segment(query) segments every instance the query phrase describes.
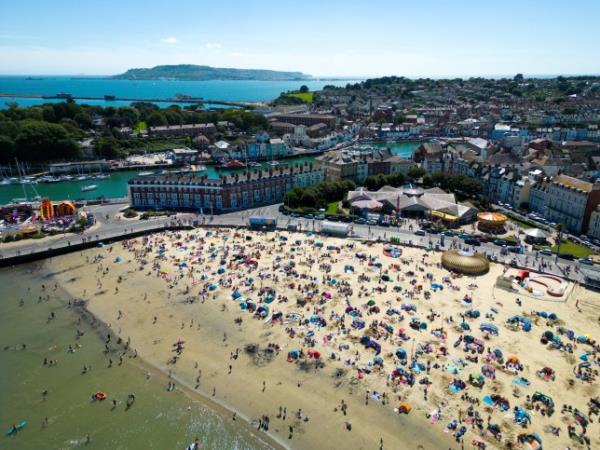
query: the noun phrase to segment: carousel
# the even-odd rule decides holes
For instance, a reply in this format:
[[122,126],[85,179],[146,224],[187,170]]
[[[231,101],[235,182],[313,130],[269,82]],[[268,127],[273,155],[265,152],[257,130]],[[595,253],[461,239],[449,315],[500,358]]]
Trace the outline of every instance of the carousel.
[[441,258],[441,262],[444,268],[451,271],[471,275],[477,275],[486,273],[489,269],[489,261],[484,255],[477,253],[469,252],[461,250],[452,249],[444,252]]
[[477,214],[478,228],[482,231],[493,234],[503,234],[505,231],[505,224],[507,220],[507,216],[501,213],[493,212],[481,212]]

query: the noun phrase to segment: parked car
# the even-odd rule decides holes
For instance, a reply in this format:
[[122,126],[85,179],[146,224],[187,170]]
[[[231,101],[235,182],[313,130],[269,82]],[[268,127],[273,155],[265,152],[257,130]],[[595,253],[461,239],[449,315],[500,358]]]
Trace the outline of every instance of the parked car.
[[507,242],[505,240],[499,239],[497,239],[493,241],[494,244],[498,246],[503,246],[507,245]]
[[542,249],[538,252],[541,254],[547,256],[552,256],[554,254],[551,250],[547,249]]
[[594,261],[589,258],[579,258],[578,261],[579,263],[587,265],[591,265],[595,264],[592,262]]
[[475,246],[481,246],[481,245],[480,241],[476,238],[470,238],[468,239],[464,240],[465,244]]
[[414,234],[418,236],[425,236],[426,234],[425,230],[420,229],[416,231],[415,232]]
[[295,212],[291,212],[293,213],[290,213],[290,217],[295,218],[296,218],[300,217],[300,214]]
[[325,215],[324,214],[320,214],[315,216],[315,220],[323,220],[325,219]]
[[558,256],[559,258],[567,260],[572,261],[575,259],[573,255],[568,253],[559,253]]
[[368,223],[367,222],[365,218],[358,218],[356,219],[355,219],[354,223],[356,224],[360,224],[360,225]]
[[307,219],[314,219],[314,215],[309,213],[310,214],[305,214],[303,217]]
[[461,233],[459,236],[460,239],[465,240],[470,238],[471,236],[469,234],[465,233]]
[[382,227],[390,227],[390,223],[388,222],[382,222],[384,221],[378,223],[378,225]]
[[341,216],[340,221],[346,223],[351,223],[353,221],[351,216],[349,216],[343,215],[345,216]]
[[377,225],[379,223],[375,220],[368,220],[367,223],[368,225],[373,226]]

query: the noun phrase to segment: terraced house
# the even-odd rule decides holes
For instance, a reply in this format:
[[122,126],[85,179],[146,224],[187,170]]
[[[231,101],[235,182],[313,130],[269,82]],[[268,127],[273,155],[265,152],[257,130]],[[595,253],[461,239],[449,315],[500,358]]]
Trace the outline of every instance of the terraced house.
[[237,174],[216,179],[210,179],[205,176],[142,176],[131,179],[128,183],[129,196],[132,207],[138,209],[201,211],[205,213],[220,213],[280,202],[286,192],[297,186],[302,187],[323,181],[323,170],[308,164],[305,165]]
[[590,216],[600,202],[600,184],[596,183],[594,184],[564,175],[559,175],[552,180],[548,187],[546,200],[545,217],[552,222],[563,223],[570,232],[581,233],[586,230],[590,220]]

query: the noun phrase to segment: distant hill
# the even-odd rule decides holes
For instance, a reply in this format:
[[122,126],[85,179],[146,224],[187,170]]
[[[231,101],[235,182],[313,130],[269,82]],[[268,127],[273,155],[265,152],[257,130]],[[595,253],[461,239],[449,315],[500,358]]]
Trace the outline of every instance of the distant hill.
[[125,73],[113,76],[112,79],[141,80],[155,80],[160,79],[183,80],[249,80],[272,81],[306,80],[311,78],[310,76],[299,72],[290,72],[269,70],[253,69],[218,68],[201,65],[161,65],[150,68],[136,68],[127,70]]

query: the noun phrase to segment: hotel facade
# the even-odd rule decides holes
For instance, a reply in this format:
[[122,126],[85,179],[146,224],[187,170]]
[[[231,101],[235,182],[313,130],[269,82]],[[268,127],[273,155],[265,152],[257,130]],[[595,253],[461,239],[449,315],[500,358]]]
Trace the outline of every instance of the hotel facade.
[[129,198],[132,206],[137,209],[175,210],[194,211],[214,214],[233,211],[281,202],[285,193],[295,187],[303,187],[324,181],[324,170],[307,165],[273,169],[228,176],[224,176],[218,179],[210,179],[205,176],[142,176],[131,179],[128,183]]

